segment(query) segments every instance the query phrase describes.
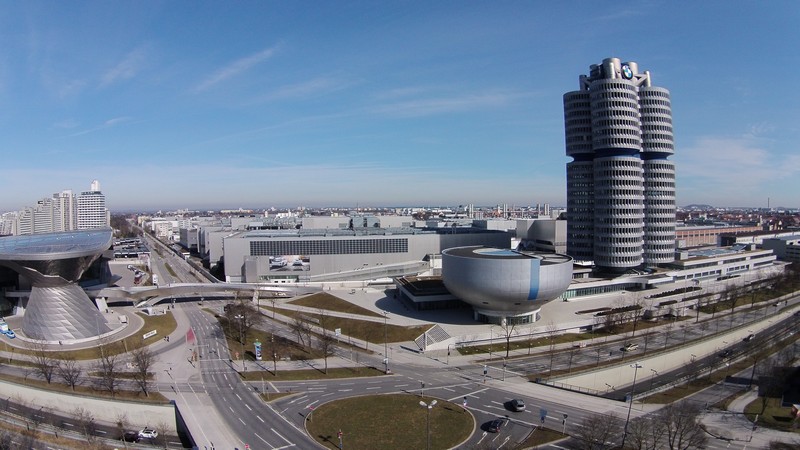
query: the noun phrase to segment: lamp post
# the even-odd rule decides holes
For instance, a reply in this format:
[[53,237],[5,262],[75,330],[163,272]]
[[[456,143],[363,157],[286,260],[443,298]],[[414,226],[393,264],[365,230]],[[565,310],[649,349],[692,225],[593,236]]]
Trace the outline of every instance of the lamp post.
[[448,344],[447,353],[447,357],[446,364],[449,365],[450,348],[451,346],[455,347],[455,344]]
[[233,317],[239,321],[240,334],[241,354],[243,371],[246,371],[245,360],[243,336],[243,323],[244,315],[238,314],[240,315],[236,315]]
[[651,377],[651,380],[649,392],[653,390],[653,385],[655,376],[659,375],[658,374],[657,370],[653,369],[650,369],[653,374]]
[[629,366],[635,369],[634,376],[631,389],[629,406],[625,423],[623,437],[621,445],[621,448],[624,448],[627,435],[628,431],[628,426],[630,418],[633,400],[635,392],[636,378],[637,378],[638,368],[644,367],[637,363],[635,363]]
[[384,355],[385,373],[388,374],[389,372],[389,366],[388,343],[388,314],[383,310],[384,320]]
[[423,401],[418,402],[421,406],[427,409],[426,430],[426,450],[430,450],[430,410],[437,404],[437,400],[433,399],[429,404]]

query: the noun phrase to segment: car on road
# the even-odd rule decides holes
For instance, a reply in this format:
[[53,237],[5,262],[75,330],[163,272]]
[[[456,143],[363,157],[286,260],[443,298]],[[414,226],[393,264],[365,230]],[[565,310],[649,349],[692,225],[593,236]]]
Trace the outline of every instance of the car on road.
[[138,435],[140,439],[153,439],[157,437],[158,437],[158,432],[154,429],[148,428],[146,428],[139,431]]
[[726,358],[731,356],[732,355],[732,351],[730,350],[725,350],[721,352],[717,355],[721,358]]
[[634,350],[638,349],[639,345],[634,343],[632,343],[624,346],[622,350],[626,352],[634,351]]
[[500,432],[500,431],[505,424],[506,423],[506,419],[498,418],[489,423],[487,430],[489,432],[496,433]]
[[139,437],[139,433],[135,431],[128,431],[123,434],[123,435],[121,439],[126,442],[138,442],[140,438]]
[[514,399],[510,401],[510,406],[512,410],[517,412],[526,410],[525,409],[525,405],[524,400],[520,399]]
[[15,332],[11,330],[8,330],[3,332],[8,338],[12,339],[16,338],[16,336]]
[[755,336],[754,334],[750,334],[744,338],[743,339],[744,342],[749,342],[756,337]]

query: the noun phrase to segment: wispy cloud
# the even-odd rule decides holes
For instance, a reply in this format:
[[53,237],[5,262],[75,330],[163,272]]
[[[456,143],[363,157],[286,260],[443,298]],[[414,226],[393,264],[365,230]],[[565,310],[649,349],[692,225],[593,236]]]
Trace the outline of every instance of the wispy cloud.
[[264,96],[261,100],[275,100],[295,98],[304,98],[344,90],[358,83],[358,81],[335,78],[323,77],[319,77],[304,82],[283,86],[278,88]]
[[395,102],[374,107],[373,112],[404,117],[416,117],[447,113],[472,111],[484,108],[493,108],[507,105],[521,98],[531,96],[531,93],[514,93],[503,92],[497,93],[470,94],[468,95],[408,100]]
[[104,73],[101,77],[100,87],[103,88],[120,81],[132,78],[138,73],[146,62],[147,52],[143,46],[130,52],[118,63],[113,67]]
[[130,122],[132,119],[126,116],[108,119],[100,125],[92,128],[74,133],[69,135],[68,137],[75,137],[87,134],[106,129],[125,123]]
[[260,51],[254,54],[237,60],[219,69],[196,86],[194,90],[200,92],[207,90],[215,85],[250,69],[260,63],[272,57],[277,51],[279,47],[277,45]]

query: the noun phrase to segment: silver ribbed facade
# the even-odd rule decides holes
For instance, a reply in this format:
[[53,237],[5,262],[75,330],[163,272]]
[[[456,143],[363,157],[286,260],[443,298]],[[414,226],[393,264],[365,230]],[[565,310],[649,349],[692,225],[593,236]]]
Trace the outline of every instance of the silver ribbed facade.
[[616,58],[607,58],[599,65],[592,65],[588,76],[580,75],[580,90],[569,92],[564,95],[566,154],[573,159],[567,166],[567,254],[580,261],[591,261],[602,270],[620,272],[644,265],[651,266],[672,261],[674,257],[675,237],[675,165],[667,159],[674,151],[669,90],[652,86],[649,72],[640,73],[636,62],[622,62]]

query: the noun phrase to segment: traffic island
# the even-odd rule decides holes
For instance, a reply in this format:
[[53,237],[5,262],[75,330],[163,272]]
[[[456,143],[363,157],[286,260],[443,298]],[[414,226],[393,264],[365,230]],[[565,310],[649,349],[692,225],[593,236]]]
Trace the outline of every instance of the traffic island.
[[354,397],[333,401],[308,410],[305,422],[307,433],[314,439],[326,448],[334,449],[345,448],[392,448],[447,449],[456,447],[468,439],[475,429],[475,420],[472,414],[461,405],[433,397],[408,394],[389,394]]

